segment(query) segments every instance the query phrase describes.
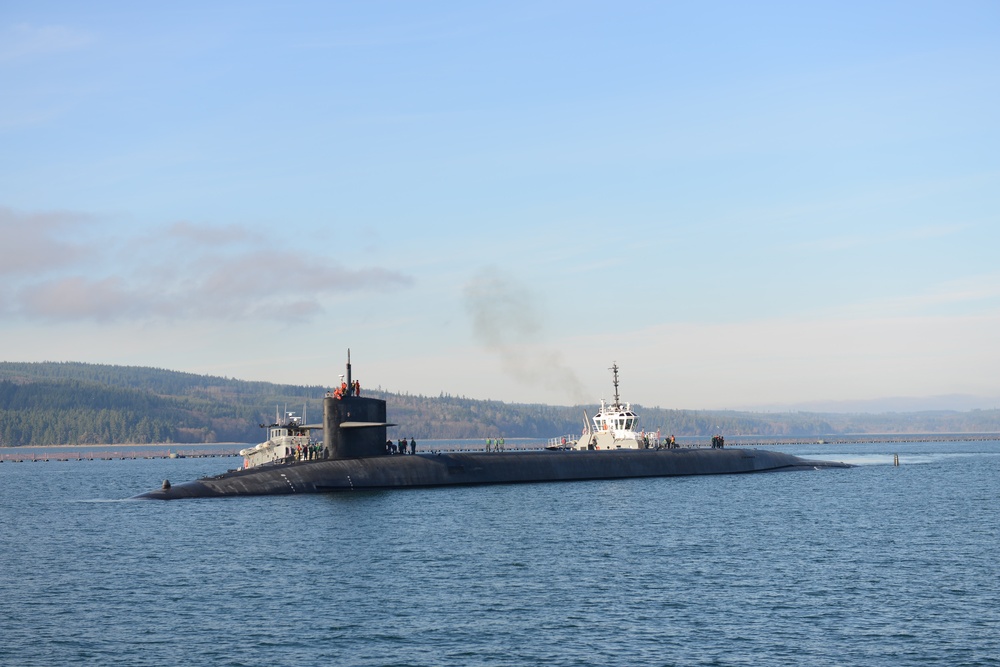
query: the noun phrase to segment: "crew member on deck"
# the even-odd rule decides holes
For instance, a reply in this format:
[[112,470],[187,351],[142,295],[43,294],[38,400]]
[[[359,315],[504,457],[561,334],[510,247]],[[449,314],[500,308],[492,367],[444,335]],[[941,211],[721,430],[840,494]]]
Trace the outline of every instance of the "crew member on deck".
[[409,445],[410,449],[410,454],[414,456],[416,448],[416,443],[414,438],[411,436]]

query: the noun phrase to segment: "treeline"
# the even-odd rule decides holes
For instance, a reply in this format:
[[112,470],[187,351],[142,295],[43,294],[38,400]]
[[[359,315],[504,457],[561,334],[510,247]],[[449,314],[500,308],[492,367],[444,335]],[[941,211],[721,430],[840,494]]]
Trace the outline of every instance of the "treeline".
[[[321,422],[324,386],[281,385],[183,373],[161,369],[76,363],[0,363],[0,446],[69,444],[215,442],[258,442],[264,438],[259,425],[273,422],[277,412],[292,411],[313,423]],[[870,414],[808,413],[761,413],[726,411],[670,410],[633,405],[647,431],[680,436],[743,435],[808,437],[866,433],[927,433],[1000,432],[1000,410],[989,410]],[[478,439],[492,436],[544,438],[581,432],[585,408],[592,417],[596,406],[556,406],[508,403],[444,395],[431,397],[362,389],[364,394],[386,400],[389,420],[399,426],[390,429],[390,436],[423,439]]]
[[176,372],[159,369],[75,363],[20,363],[0,362],[0,446],[67,444],[210,442],[256,442],[262,440],[260,424],[273,422],[277,412],[290,411],[320,421],[325,388],[287,386]]
[[754,412],[669,410],[640,408],[645,428],[654,431],[658,428],[676,435],[706,435],[710,434],[800,437],[870,434],[1000,433],[1000,410],[895,412],[883,413],[813,413],[807,412],[761,413]]
[[386,399],[390,422],[399,424],[399,435],[439,439],[469,439],[501,436],[508,437],[553,437],[565,433],[571,428],[578,430],[571,422],[571,414],[575,409],[538,405],[515,404],[489,400],[478,400],[445,396],[435,398],[374,392],[373,394]]
[[5,379],[0,381],[0,446],[59,444],[137,443],[246,441],[257,437],[247,428],[257,414],[236,404],[223,406],[213,402],[189,397],[162,396],[143,390],[135,390],[70,380],[20,383]]

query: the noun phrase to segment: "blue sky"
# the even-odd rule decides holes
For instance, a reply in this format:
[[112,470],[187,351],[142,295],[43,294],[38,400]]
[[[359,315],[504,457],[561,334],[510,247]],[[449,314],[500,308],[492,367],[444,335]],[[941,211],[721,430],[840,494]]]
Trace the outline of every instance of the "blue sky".
[[332,384],[349,349],[362,384],[415,393],[558,404],[593,403],[610,394],[608,366],[619,363],[625,400],[671,408],[769,407],[895,397],[970,395],[968,406],[1000,403],[1000,265],[1000,5],[995,2],[521,2],[76,3],[7,1],[0,8],[0,360],[67,360],[147,366],[275,382]]

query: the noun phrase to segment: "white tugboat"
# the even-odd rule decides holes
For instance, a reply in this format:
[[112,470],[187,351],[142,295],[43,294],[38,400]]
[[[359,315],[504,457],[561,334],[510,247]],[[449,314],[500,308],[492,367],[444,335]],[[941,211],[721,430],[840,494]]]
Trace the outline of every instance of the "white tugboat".
[[628,403],[621,404],[619,393],[618,367],[615,362],[611,369],[613,373],[614,401],[610,405],[602,398],[599,412],[590,420],[584,410],[584,428],[581,436],[577,439],[573,440],[568,436],[551,440],[546,448],[553,449],[600,450],[629,449],[644,449],[657,446],[659,438],[654,436],[653,442],[644,432],[639,432],[639,418]]
[[307,450],[310,446],[309,428],[303,425],[301,417],[295,416],[295,412],[286,412],[283,424],[277,418],[273,424],[260,426],[268,429],[268,440],[253,447],[241,450],[240,454],[244,459],[244,469],[280,462],[286,462],[294,459],[296,452]]

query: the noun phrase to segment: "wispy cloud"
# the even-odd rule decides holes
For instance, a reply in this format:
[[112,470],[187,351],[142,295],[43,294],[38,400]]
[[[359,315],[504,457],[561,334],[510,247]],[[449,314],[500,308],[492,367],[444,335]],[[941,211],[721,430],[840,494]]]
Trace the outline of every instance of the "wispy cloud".
[[865,301],[836,309],[835,314],[844,317],[899,316],[930,314],[940,309],[962,307],[966,310],[972,310],[977,307],[981,309],[992,309],[1000,305],[1000,273],[985,273],[942,282],[916,293],[895,297]]
[[240,225],[211,226],[199,225],[185,221],[181,221],[168,225],[165,230],[158,230],[157,234],[182,242],[193,242],[199,244],[221,244],[228,245],[241,241],[264,241],[259,235],[248,228]]
[[[104,322],[169,318],[243,320],[249,319],[306,320],[322,312],[331,303],[358,292],[387,291],[408,287],[413,280],[406,274],[377,267],[348,268],[320,252],[276,239],[264,239],[251,230],[239,225],[215,227],[182,222],[137,235],[120,235],[86,215],[62,212],[26,214],[0,209],[0,243],[5,247],[27,249],[1,268],[7,279],[0,288],[0,303],[6,311],[31,320]],[[88,222],[90,234],[66,240],[81,222]]]
[[18,295],[19,313],[34,319],[73,320],[95,320],[100,322],[146,316],[154,305],[149,299],[139,298],[139,294],[129,288],[121,278],[114,277],[99,279],[92,279],[82,276],[74,276],[40,282],[24,288]]
[[514,7],[505,7],[500,11],[486,9],[485,16],[482,7],[465,8],[432,16],[426,12],[419,12],[408,18],[402,11],[381,17],[379,21],[370,25],[357,24],[336,30],[327,30],[319,35],[300,40],[294,45],[298,48],[312,50],[323,50],[337,48],[383,48],[395,46],[470,40],[485,34],[495,34],[499,28],[536,21],[545,10],[533,6],[527,11]]
[[960,233],[970,226],[966,224],[956,224],[952,225],[929,225],[893,230],[877,233],[861,233],[846,235],[831,236],[802,242],[794,245],[793,249],[831,252],[849,250],[941,238]]
[[31,58],[74,51],[88,46],[96,40],[92,33],[61,25],[52,25],[36,26],[22,23],[7,27],[0,32],[0,64]]
[[86,243],[74,238],[94,222],[89,215],[68,211],[56,211],[36,213],[24,213],[0,206],[0,248],[4,248],[4,257],[0,264],[0,276],[15,276],[21,274],[35,274],[39,271],[73,265],[89,252]]

